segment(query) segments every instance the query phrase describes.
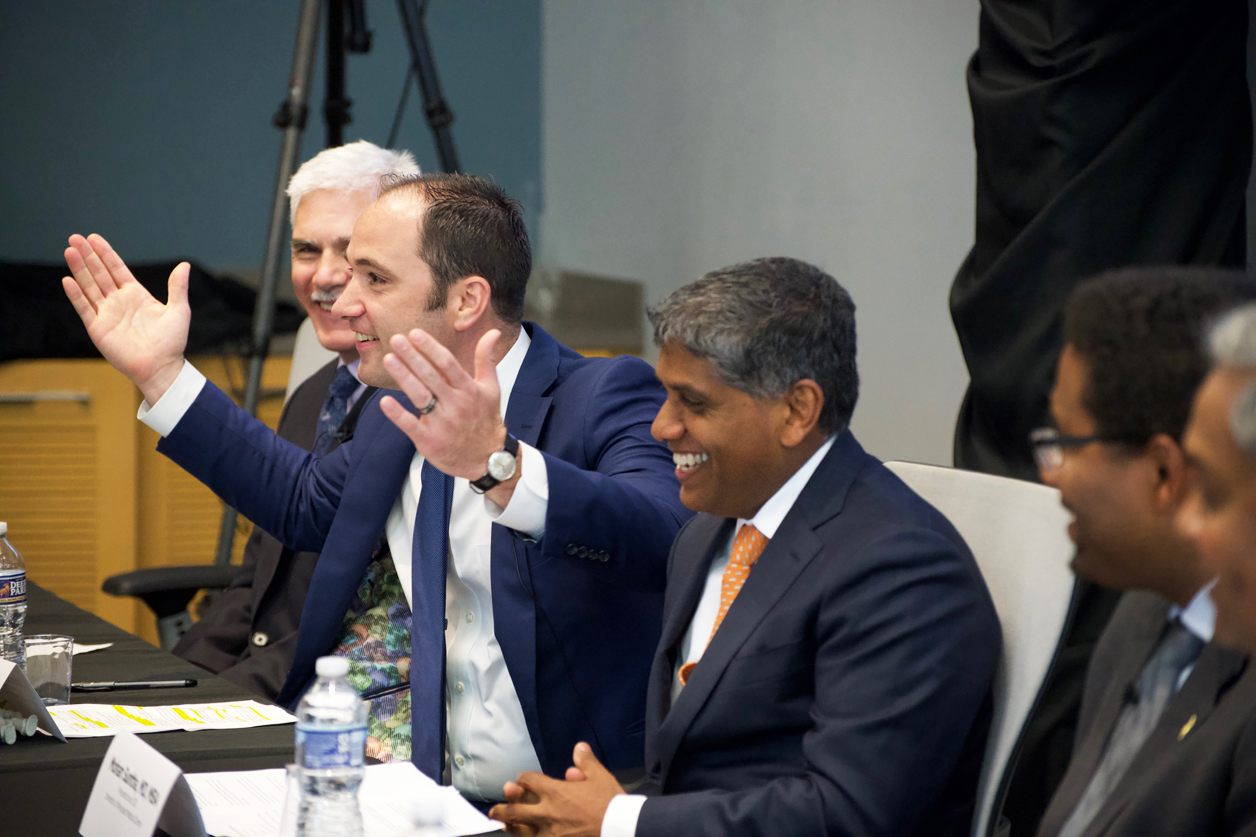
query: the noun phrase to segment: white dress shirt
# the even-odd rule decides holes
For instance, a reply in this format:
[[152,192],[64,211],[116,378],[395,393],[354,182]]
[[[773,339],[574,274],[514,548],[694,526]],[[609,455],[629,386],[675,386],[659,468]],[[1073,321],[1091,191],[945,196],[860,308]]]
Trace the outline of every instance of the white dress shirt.
[[[496,522],[539,540],[543,536],[548,500],[548,474],[543,456],[531,446],[520,443],[521,476],[505,510],[470,489],[468,479],[454,479],[450,528],[450,551],[446,583],[447,752],[446,777],[464,796],[487,801],[502,800],[502,785],[524,771],[542,769],[527,730],[521,705],[493,630],[490,562],[492,525]],[[415,454],[406,480],[384,527],[406,599],[411,602],[412,579],[410,560],[396,560],[398,556],[411,556],[421,484],[422,455]],[[198,395],[206,379],[187,362],[175,382],[155,406],[141,405],[138,417],[163,436],[170,433]],[[497,366],[503,416],[531,340],[521,329],[517,340]]]
[[[739,519],[729,540],[712,561],[702,594],[689,627],[681,643],[673,676],[671,696],[674,704],[683,687],[679,679],[680,668],[686,663],[699,661],[709,643],[720,605],[723,573],[730,559],[732,543],[743,525],[751,524],[770,540],[775,534],[813,474],[829,451],[836,437],[830,437],[760,508],[751,520]],[[621,794],[612,798],[602,822],[601,837],[634,837],[641,808],[649,797],[636,794]]]

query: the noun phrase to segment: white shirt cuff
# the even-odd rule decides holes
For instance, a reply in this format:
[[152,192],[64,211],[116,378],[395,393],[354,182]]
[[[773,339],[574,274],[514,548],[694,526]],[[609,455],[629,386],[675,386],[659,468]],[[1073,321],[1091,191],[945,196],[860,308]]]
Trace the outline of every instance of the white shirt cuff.
[[535,540],[541,540],[544,534],[548,500],[548,473],[544,457],[537,449],[520,442],[520,460],[522,472],[507,507],[503,509],[486,496],[485,503],[489,516],[494,522],[524,534]]
[[146,400],[142,402],[137,414],[138,419],[164,437],[168,436],[183,417],[198,396],[206,381],[206,377],[185,360],[183,367],[175,380],[155,405],[150,405]]
[[612,798],[604,815],[601,828],[600,837],[635,837],[636,825],[643,805],[648,797],[644,795],[634,794],[619,794]]

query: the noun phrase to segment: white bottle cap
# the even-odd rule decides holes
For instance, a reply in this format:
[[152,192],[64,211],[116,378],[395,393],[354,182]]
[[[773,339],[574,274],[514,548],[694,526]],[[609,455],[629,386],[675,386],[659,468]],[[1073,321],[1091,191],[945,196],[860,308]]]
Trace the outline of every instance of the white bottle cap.
[[347,658],[335,656],[325,656],[317,659],[316,664],[316,674],[320,677],[343,677],[347,675],[349,670],[349,664]]
[[0,520],[0,537],[4,537],[7,533],[7,523]]

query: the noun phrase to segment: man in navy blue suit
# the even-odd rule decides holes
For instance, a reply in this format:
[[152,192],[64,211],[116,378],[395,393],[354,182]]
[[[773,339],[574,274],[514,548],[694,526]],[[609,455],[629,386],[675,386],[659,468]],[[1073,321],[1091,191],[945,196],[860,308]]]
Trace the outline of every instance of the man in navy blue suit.
[[576,742],[587,739],[612,766],[628,767],[642,763],[646,681],[660,628],[667,548],[687,513],[680,504],[672,458],[648,433],[663,395],[649,367],[637,359],[585,360],[521,318],[531,252],[517,205],[489,182],[461,175],[428,175],[395,179],[358,219],[347,251],[354,277],[332,307],[355,331],[362,381],[401,392],[374,397],[362,411],[354,439],[322,458],[291,446],[242,412],[182,359],[188,318],[185,266],[175,269],[165,307],[146,294],[102,238],[72,237],[65,256],[73,274],[62,283],[101,353],[138,385],[147,400],[140,417],[165,437],[158,448],[291,548],[322,552],[303,611],[295,661],[278,701],[291,707],[311,679],[315,658],[334,651],[348,656],[374,695],[371,730],[373,756],[408,758],[433,778],[444,777],[472,800],[500,800],[502,785],[522,768],[558,773]]
[[652,426],[655,437],[668,443],[677,461],[683,503],[699,513],[679,532],[670,559],[662,635],[651,674],[646,719],[646,794],[627,794],[586,745],[578,745],[565,781],[528,772],[504,790],[509,802],[491,811],[517,834],[618,837],[703,834],[852,835],[875,837],[971,834],[975,793],[991,714],[991,684],[999,654],[1000,630],[992,603],[970,552],[950,523],[859,446],[847,427],[858,393],[853,302],[833,278],[806,263],[777,257],[721,269],[676,292],[651,314],[660,355],[657,373],[669,394]]

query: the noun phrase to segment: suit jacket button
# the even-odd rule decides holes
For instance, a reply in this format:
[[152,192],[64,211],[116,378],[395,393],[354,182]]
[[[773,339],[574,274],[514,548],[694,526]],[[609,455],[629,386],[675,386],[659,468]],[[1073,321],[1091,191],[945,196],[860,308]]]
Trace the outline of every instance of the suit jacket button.
[[573,544],[570,543],[566,545],[566,553],[570,556],[575,556],[577,553],[577,547]]
[[267,634],[259,631],[252,634],[251,639],[252,644],[258,647],[263,647],[267,645],[269,641],[269,638]]
[[579,557],[585,558],[589,556],[589,551],[587,547],[581,546],[578,551]]
[[600,561],[604,563],[609,561],[609,553],[604,550],[600,554]]

